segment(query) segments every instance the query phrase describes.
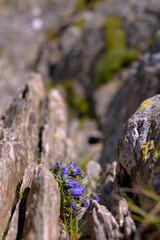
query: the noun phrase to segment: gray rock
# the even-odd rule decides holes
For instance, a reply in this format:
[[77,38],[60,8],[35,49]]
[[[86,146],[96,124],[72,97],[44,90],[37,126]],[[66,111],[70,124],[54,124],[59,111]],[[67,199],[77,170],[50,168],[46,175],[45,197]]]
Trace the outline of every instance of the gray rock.
[[[122,127],[124,123],[129,119],[136,110],[142,101],[143,101],[147,98],[151,97],[158,93],[159,89],[159,78],[158,76],[160,72],[159,63],[159,58],[160,44],[159,46],[160,39],[159,34],[157,34],[154,42],[152,47],[146,52],[139,56],[139,57],[131,66],[128,71],[128,73],[124,79],[124,83],[112,101],[108,109],[107,114],[107,118],[106,123],[104,126],[104,133],[105,139],[101,157],[100,162],[102,166],[110,164],[113,165],[113,171],[111,174],[115,177],[114,173],[116,168],[117,156],[117,144],[122,132]],[[109,188],[105,190],[108,192],[112,189],[112,182],[110,182]],[[106,172],[106,176],[108,176],[108,172]]]
[[119,79],[115,79],[106,84],[104,84],[100,87],[94,91],[93,97],[95,106],[95,111],[96,115],[100,120],[102,127],[105,123],[107,118],[107,112],[108,108],[112,101],[115,96],[120,88],[122,84],[122,81]]
[[[155,170],[158,169],[159,165],[160,152],[159,147],[159,136],[160,132],[159,127],[160,118],[159,114],[160,110],[160,95],[157,95],[144,101],[140,106],[136,112],[128,121],[124,127],[123,130],[122,136],[119,143],[119,153],[118,157],[119,165],[119,177],[121,181],[121,185],[127,185],[131,186],[134,184],[138,184],[142,182],[148,186],[152,187],[159,194],[158,186],[160,177],[159,172]],[[128,176],[128,183],[124,183],[123,179]]]
[[79,223],[81,227],[81,231],[83,232],[82,239],[86,239],[87,237],[92,240],[104,239],[122,239],[122,235],[120,232],[118,224],[112,214],[108,211],[106,207],[99,204],[95,201],[93,201],[92,204],[87,211],[83,214],[83,210],[80,214],[81,215],[84,214],[80,220]]
[[0,115],[6,110],[6,106],[10,102],[10,98],[14,96],[17,91],[17,88],[21,87],[26,81],[24,76],[29,72],[34,70],[35,62],[38,57],[38,53],[41,46],[46,41],[48,33],[50,30],[59,28],[64,21],[65,23],[67,17],[71,15],[75,9],[75,0],[68,0],[67,2],[64,0],[56,1],[58,0],[51,0],[47,1],[43,0],[38,1],[36,0],[24,2],[18,1],[15,3],[9,0],[8,2],[2,0],[0,3],[0,14],[1,18],[0,25],[0,76],[1,80],[0,99],[1,104],[0,109]]
[[67,115],[66,106],[61,96],[58,91],[59,90],[53,89],[47,96],[43,105],[42,115],[41,130],[41,144],[40,148],[41,154],[41,161],[49,168],[53,167],[54,164],[59,161],[63,162],[64,161],[66,157],[67,125]]
[[27,198],[31,185],[34,172],[35,169],[37,165],[34,163],[30,163],[25,170],[24,173],[21,186],[17,189],[17,193],[16,194],[17,198],[19,198],[12,216],[9,228],[7,235],[5,239],[7,240],[20,239],[22,238],[23,228],[25,217],[25,207]]
[[100,179],[101,174],[102,170],[100,164],[98,162],[94,161],[90,161],[87,165],[86,168],[86,172],[90,188],[93,190],[91,191],[95,191],[97,186],[97,184]]
[[0,146],[1,151],[0,158],[0,187],[1,191],[0,198],[0,206],[1,210],[0,215],[0,235],[3,232],[8,220],[9,220],[11,213],[12,206],[15,196],[16,189],[18,184],[21,180],[25,169],[30,162],[36,162],[38,157],[38,137],[39,131],[38,124],[39,126],[40,109],[41,103],[44,97],[44,93],[42,83],[38,75],[33,75],[28,82],[23,90],[19,92],[4,115],[1,122],[0,135]]
[[68,128],[68,136],[71,140],[73,144],[75,151],[78,157],[77,160],[81,160],[79,159],[81,158],[85,160],[86,158],[86,162],[90,160],[95,160],[99,159],[102,147],[102,143],[101,142],[98,144],[92,145],[89,143],[89,139],[92,135],[93,136],[101,137],[101,132],[98,130],[97,129],[95,122],[91,120],[87,120],[83,123],[85,124],[81,124],[80,120],[76,119],[74,119],[69,123]]
[[41,165],[36,167],[32,182],[31,187],[27,201],[26,208],[26,213],[24,227],[23,238],[28,238],[32,240],[44,239],[45,240],[57,239],[58,240],[59,236],[59,231],[58,220],[60,208],[60,197],[59,193],[58,184],[51,173],[45,168]]

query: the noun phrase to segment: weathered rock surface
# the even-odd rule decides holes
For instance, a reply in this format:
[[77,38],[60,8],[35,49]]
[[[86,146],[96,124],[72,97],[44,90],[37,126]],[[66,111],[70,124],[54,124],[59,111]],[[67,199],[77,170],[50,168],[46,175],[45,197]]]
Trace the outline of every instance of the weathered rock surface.
[[34,173],[34,171],[37,165],[33,162],[29,164],[25,170],[24,173],[21,186],[19,186],[16,193],[16,197],[17,203],[15,207],[9,228],[7,233],[6,240],[20,239],[22,238],[24,223],[25,219],[26,203],[26,202],[30,189]]
[[95,191],[97,187],[97,183],[99,182],[102,171],[102,169],[99,163],[95,161],[91,161],[87,164],[86,169],[86,173],[88,180],[89,185],[93,192],[94,191]]
[[132,218],[131,217],[129,210],[128,205],[125,199],[117,195],[117,199],[116,204],[114,207],[117,211],[117,215],[113,215],[105,206],[101,205],[95,201],[92,201],[92,203],[90,207],[86,210],[83,207],[78,213],[79,225],[81,228],[82,235],[82,239],[116,239],[140,239],[136,226]]
[[60,206],[60,198],[59,193],[58,184],[51,173],[45,168],[41,165],[36,167],[31,186],[30,192],[27,200],[26,209],[26,213],[24,227],[23,237],[35,240],[40,239],[48,240],[55,239],[55,240],[59,238],[59,230],[58,221]]
[[104,84],[100,87],[95,90],[93,96],[95,107],[95,111],[96,115],[100,121],[102,127],[105,124],[108,116],[107,117],[107,112],[108,108],[112,101],[115,96],[120,88],[122,84],[122,80],[119,78],[123,78],[118,75],[117,79],[115,79],[106,84]]
[[28,82],[23,90],[17,94],[16,98],[15,98],[6,112],[3,116],[1,123],[0,137],[1,139],[0,146],[1,144],[0,173],[0,187],[1,191],[0,198],[0,206],[1,210],[0,219],[0,233],[2,234],[9,218],[12,205],[15,195],[17,184],[21,181],[23,173],[29,162],[34,161],[36,162],[38,157],[38,135],[39,131],[38,124],[39,126],[40,109],[41,103],[44,97],[44,93],[41,81],[38,76],[34,75],[33,79]]
[[41,141],[40,145],[41,151],[41,160],[48,168],[52,168],[55,163],[59,161],[63,162],[65,160],[66,156],[66,149],[67,127],[67,116],[66,107],[64,102],[58,91],[54,88],[47,96],[43,105],[42,115],[41,132]]
[[[96,67],[97,62],[103,51],[106,40],[103,35],[103,25],[107,16],[114,15],[122,19],[127,37],[128,45],[143,50],[159,26],[159,17],[160,13],[159,0],[125,0],[101,1],[93,11],[86,11],[82,13],[75,13],[75,0],[62,0],[40,1],[34,0],[25,2],[19,1],[13,6],[11,1],[0,9],[1,20],[0,25],[0,77],[1,81],[0,98],[0,115],[9,103],[8,96],[13,96],[17,87],[26,82],[26,87],[19,92],[0,121],[0,234],[5,233],[7,240],[24,238],[37,239],[63,239],[68,238],[64,229],[58,227],[59,203],[59,194],[57,185],[52,175],[46,168],[52,167],[56,161],[80,160],[83,155],[88,160],[98,158],[101,150],[101,143],[90,147],[87,139],[94,133],[99,135],[92,123],[87,122],[82,131],[79,120],[71,123],[68,129],[66,106],[58,91],[54,89],[45,97],[44,91],[41,80],[35,74],[29,82],[24,77],[24,73],[33,68],[42,73],[45,81],[50,77],[56,82],[62,79],[74,79],[82,96],[86,95],[91,102],[96,103],[93,107],[102,124],[106,121],[104,128],[104,147],[100,161],[103,174],[97,190],[102,192],[100,203],[104,206],[94,202],[90,208],[84,215],[80,221],[87,219],[83,229],[85,239],[130,239],[134,236],[139,239],[135,224],[131,216],[126,201],[117,194],[118,187],[127,187],[142,181],[155,189],[159,193],[160,176],[158,171],[159,167],[159,108],[160,95],[150,98],[159,92],[160,58],[160,35],[158,31],[152,46],[140,56],[124,74],[118,76],[118,82],[124,85],[119,89],[119,85],[114,88],[111,83],[97,90],[93,96]],[[101,172],[99,164],[91,161],[86,168],[88,180],[92,189],[96,189],[96,182]],[[118,164],[118,179],[116,171],[117,161],[117,143],[120,136],[122,126],[126,121],[136,110],[142,101],[149,97],[148,102],[144,102],[125,126],[119,145]],[[19,194],[26,194],[19,201],[15,195],[18,184],[22,182]],[[118,184],[113,185],[116,178]],[[5,226],[10,222],[8,230]]]
[[[158,171],[160,164],[159,160],[160,158],[160,142],[160,131],[159,127],[160,123],[160,95],[157,95],[144,101],[136,112],[128,121],[124,127],[123,132],[121,138],[119,142],[119,153],[118,157],[119,167],[119,178],[122,186],[131,186],[142,182],[148,186],[152,187],[158,193],[160,193],[158,188],[160,180],[160,176]],[[128,181],[124,182],[127,177]]]
[[86,212],[78,213],[83,216],[79,222],[80,227],[82,223],[81,232],[83,232],[82,239],[108,239],[121,239],[122,235],[120,234],[119,227],[115,219],[109,211],[104,206],[100,205],[95,201],[93,201],[92,204]]
[[0,25],[0,74],[1,80],[0,99],[1,103],[0,110],[1,115],[6,109],[6,104],[8,106],[9,98],[14,96],[16,91],[18,87],[22,86],[26,81],[24,77],[29,71],[33,71],[35,59],[37,58],[40,46],[46,41],[46,37],[50,29],[56,29],[64,22],[67,17],[71,15],[75,9],[75,0],[67,0],[69,1],[61,0],[60,1],[54,0],[48,1],[42,0],[38,1],[36,0],[24,2],[19,1],[15,3],[9,0],[10,1],[0,1],[0,14],[1,18]]
[[[160,37],[158,32],[151,48],[148,51],[141,55],[139,57],[132,65],[129,70],[129,74],[127,74],[125,80],[124,78],[124,83],[109,106],[107,113],[107,118],[106,123],[104,126],[104,131],[105,139],[104,146],[100,160],[103,167],[106,164],[113,165],[107,173],[106,171],[106,176],[110,175],[115,177],[115,173],[117,158],[117,147],[118,141],[121,135],[123,125],[132,114],[134,113],[141,103],[143,101],[147,98],[149,98],[159,93],[159,75],[160,71],[159,64],[159,53],[160,49],[159,47]],[[111,191],[114,178],[110,182],[107,192]]]
[[[49,171],[49,167],[52,167],[56,160],[65,160],[69,157],[68,148],[64,144],[69,141],[66,134],[67,130],[67,114],[64,102],[57,90],[51,91],[46,99],[42,82],[38,74],[33,74],[29,79],[24,88],[16,96],[6,112],[3,115],[0,124],[1,151],[0,162],[0,190],[0,230],[2,235],[4,233],[5,238],[9,240],[14,239],[22,239],[23,234],[31,239],[59,239],[59,229],[58,222],[60,203],[58,185],[53,176]],[[53,154],[48,156],[49,148]],[[48,144],[47,149],[45,145]],[[36,165],[40,163],[42,165]]]

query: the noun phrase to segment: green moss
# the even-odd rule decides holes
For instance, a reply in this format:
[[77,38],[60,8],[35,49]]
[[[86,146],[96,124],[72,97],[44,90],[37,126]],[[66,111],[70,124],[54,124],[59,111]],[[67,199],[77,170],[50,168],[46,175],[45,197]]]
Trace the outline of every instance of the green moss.
[[48,82],[44,83],[44,89],[47,91],[51,90],[54,86],[55,85],[51,82]]
[[84,28],[86,24],[86,20],[84,19],[81,20],[75,23],[75,26],[81,29],[83,29]]
[[116,73],[124,67],[128,66],[137,56],[139,52],[140,51],[130,48],[128,48],[126,40],[126,35],[122,25],[122,21],[119,19],[113,16],[108,16],[104,22],[103,28],[104,32],[104,36],[106,40],[105,45],[105,51],[103,55],[99,61],[97,65],[97,70],[96,87],[97,87],[107,82],[112,79],[115,73]]
[[103,0],[77,0],[77,3],[76,12],[82,12],[80,11],[90,10],[94,9],[97,5],[97,4],[101,2]]
[[151,39],[150,37],[147,41],[147,44],[148,48],[152,46],[154,40],[153,36]]
[[45,37],[45,42],[47,43],[51,41],[52,41],[58,37],[58,31],[55,30],[55,29],[51,29],[47,31]]
[[152,140],[148,142],[144,145],[143,146],[141,150],[142,150],[142,160],[144,161],[148,159],[149,158],[148,153],[149,155],[149,151],[150,153],[153,148],[154,150],[154,144],[153,140]]
[[154,151],[153,155],[153,159],[158,160],[160,157],[160,141],[159,141]]
[[138,112],[142,111],[146,108],[150,106],[152,103],[152,99],[148,99],[144,101],[141,105],[138,111]]

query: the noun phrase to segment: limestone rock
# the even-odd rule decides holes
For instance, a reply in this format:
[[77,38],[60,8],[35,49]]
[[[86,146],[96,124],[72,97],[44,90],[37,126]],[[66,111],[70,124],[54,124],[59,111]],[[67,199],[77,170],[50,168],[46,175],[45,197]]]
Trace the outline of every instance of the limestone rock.
[[58,185],[52,174],[45,168],[41,165],[36,167],[31,187],[27,201],[26,208],[26,213],[24,227],[23,238],[28,238],[32,240],[42,239],[47,240],[57,239],[58,240],[59,236],[58,217],[59,217],[60,197],[59,192]]

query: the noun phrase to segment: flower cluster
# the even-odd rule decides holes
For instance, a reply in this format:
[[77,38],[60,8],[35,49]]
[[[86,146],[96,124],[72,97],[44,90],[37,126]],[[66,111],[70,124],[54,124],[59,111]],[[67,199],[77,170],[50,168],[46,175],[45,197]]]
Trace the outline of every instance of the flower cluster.
[[68,166],[69,167],[64,167],[61,162],[58,162],[54,168],[50,169],[50,170],[56,179],[58,183],[60,188],[61,198],[61,205],[62,211],[69,206],[67,205],[70,204],[70,205],[74,211],[78,210],[79,208],[83,206],[87,208],[90,204],[92,199],[99,201],[99,196],[95,193],[90,193],[86,195],[84,194],[85,190],[83,186],[81,186],[81,182],[82,180],[85,176],[80,168],[78,168],[76,163],[75,162],[71,162]]

